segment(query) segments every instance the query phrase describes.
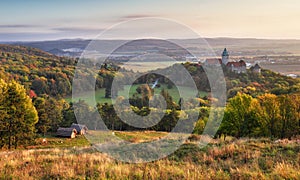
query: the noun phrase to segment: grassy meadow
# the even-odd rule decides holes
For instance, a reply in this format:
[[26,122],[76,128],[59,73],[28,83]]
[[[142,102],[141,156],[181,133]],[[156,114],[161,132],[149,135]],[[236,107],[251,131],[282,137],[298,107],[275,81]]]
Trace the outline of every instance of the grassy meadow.
[[[48,141],[48,146],[52,148],[41,149],[42,145],[35,147],[37,149],[26,150],[4,151],[0,152],[0,179],[300,179],[300,142],[295,140],[290,140],[272,141],[268,139],[237,139],[229,138],[225,141],[220,139],[214,140],[204,148],[200,149],[197,145],[196,141],[200,136],[193,135],[183,146],[174,153],[168,157],[154,162],[137,164],[130,164],[117,161],[97,151],[87,144],[80,142],[85,138],[67,139],[63,140],[64,146],[59,146],[53,145],[54,141],[51,137],[46,138]],[[147,141],[165,135],[165,133],[155,132],[115,132],[116,135],[126,140],[138,142],[145,140]],[[77,143],[76,147],[72,146]],[[58,137],[57,141],[61,141]]]
[[[103,87],[102,89],[96,90],[95,93],[95,97],[91,96],[93,95],[85,94],[81,95],[81,97],[79,98],[74,98],[74,100],[75,102],[79,100],[79,99],[84,100],[87,104],[92,105],[93,105],[93,101],[94,97],[96,101],[98,103],[104,104],[102,103],[107,103],[111,104],[112,102],[110,98],[105,98],[105,90]],[[180,95],[176,87],[168,88],[167,89],[167,85],[163,84],[161,86],[154,89],[154,93],[157,94],[159,94],[163,88],[164,89],[168,91],[168,92],[172,97],[175,102],[178,102],[180,98]],[[139,85],[126,85],[125,87],[124,85],[124,90],[120,91],[119,91],[118,95],[121,96],[126,96],[126,92],[130,91],[129,92],[129,97],[132,97]],[[193,92],[190,87],[180,87],[183,91],[183,96],[193,97],[195,96],[191,93]],[[199,92],[199,96],[202,97],[206,96],[207,94],[206,92],[200,91]],[[72,97],[69,97],[65,99],[67,102],[71,102],[72,101]]]
[[[80,135],[73,139],[69,138],[66,138],[56,137],[55,134],[48,134],[48,135],[41,137],[36,138],[35,143],[35,144],[31,146],[23,147],[22,146],[18,149],[37,149],[58,148],[64,148],[83,147],[90,146],[91,144],[85,137],[85,136],[80,136]],[[114,131],[114,135],[126,141],[138,143],[151,141],[156,140],[167,135],[168,134],[167,132],[151,131]],[[93,135],[94,136],[99,140],[103,142],[110,140],[108,134],[111,136],[112,132],[102,131],[97,131],[89,130],[89,132],[86,136],[89,136],[91,139]]]

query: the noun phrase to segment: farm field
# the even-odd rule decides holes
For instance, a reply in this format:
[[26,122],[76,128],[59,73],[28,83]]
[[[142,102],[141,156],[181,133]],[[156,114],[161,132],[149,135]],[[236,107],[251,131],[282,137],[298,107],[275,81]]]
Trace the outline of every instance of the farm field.
[[[167,85],[162,84],[161,87],[157,88],[154,89],[154,93],[158,95],[161,91],[163,89],[167,90],[170,95],[172,96],[174,101],[177,102],[179,101],[180,97],[180,96],[176,87],[174,87],[169,89],[168,90]],[[106,103],[112,104],[110,103],[112,103],[110,98],[105,98],[105,88],[95,91],[95,99],[97,103],[102,103],[100,104]],[[124,90],[120,91],[119,91],[118,95],[121,96],[126,96],[126,91],[127,93],[129,88],[129,97],[132,97],[133,94],[136,93],[136,89],[137,89],[139,85],[135,85],[129,86],[131,85],[126,85],[125,87],[124,85]],[[88,94],[84,94],[79,98],[74,98],[74,100],[75,102],[79,100],[79,99],[84,100],[87,104],[92,105],[93,105],[93,101],[94,97]],[[183,89],[183,96],[195,97],[193,96],[191,88],[187,87],[179,87]],[[200,97],[203,97],[207,95],[207,93],[202,91],[200,91],[199,94]],[[72,98],[73,97],[67,97],[66,100],[67,102],[71,102]]]
[[[197,145],[196,140],[201,136],[193,136],[173,154],[166,158],[153,162],[142,164],[130,164],[117,161],[83,143],[77,146],[71,146],[72,142],[78,142],[82,137],[74,139],[65,140],[66,147],[54,145],[51,148],[43,149],[36,147],[37,149],[26,150],[4,151],[0,152],[0,179],[300,179],[300,151],[299,140],[290,140],[272,141],[268,139],[239,139],[229,138],[225,141],[220,139],[214,140],[204,148],[200,149]],[[127,140],[149,140],[166,134],[163,132],[156,132],[116,132],[116,135]],[[48,138],[48,142],[55,139]],[[61,141],[58,137],[56,140]]]
[[273,63],[261,63],[261,65],[263,68],[272,70],[272,71],[281,73],[286,75],[290,74],[294,74],[299,76],[300,74],[300,62],[298,61],[296,62],[289,62],[291,63],[285,62],[278,62],[271,64]]
[[135,61],[131,61],[127,62],[120,66],[126,68],[127,70],[131,70],[141,72],[145,72],[153,70],[160,68],[166,68],[171,66],[176,63],[184,63],[187,61],[179,61],[171,60],[167,61],[161,60],[163,61],[141,61],[143,62]]

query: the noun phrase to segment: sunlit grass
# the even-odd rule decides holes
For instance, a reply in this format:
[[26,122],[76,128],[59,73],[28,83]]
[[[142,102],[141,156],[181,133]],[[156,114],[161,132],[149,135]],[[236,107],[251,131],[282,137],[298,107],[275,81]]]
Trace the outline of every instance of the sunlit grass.
[[[190,142],[185,144],[178,150],[168,157],[154,162],[141,164],[130,164],[116,161],[90,147],[55,148],[49,149],[23,150],[17,150],[9,152],[4,151],[0,152],[0,179],[300,179],[300,149],[297,141],[278,142],[274,142],[267,139],[244,139],[236,140],[232,139],[227,141],[213,140],[207,147],[200,149],[195,142]],[[142,139],[146,139],[150,136],[154,138],[163,134],[155,132],[142,135],[141,132],[137,133],[126,133],[116,132],[117,135],[129,139],[139,135]]]

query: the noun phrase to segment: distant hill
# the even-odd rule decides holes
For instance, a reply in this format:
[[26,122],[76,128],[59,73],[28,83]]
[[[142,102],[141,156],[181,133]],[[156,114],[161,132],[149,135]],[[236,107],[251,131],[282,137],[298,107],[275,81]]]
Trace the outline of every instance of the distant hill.
[[47,57],[56,57],[53,54],[46,52],[36,48],[26,46],[14,45],[16,46],[10,45],[0,44],[0,51],[3,52],[20,53],[26,54],[29,55],[33,55]]
[[[264,39],[242,38],[205,38],[205,39],[209,45],[214,50],[216,54],[220,54],[224,47],[227,47],[230,51],[232,56],[250,56],[273,55],[290,55],[294,54],[299,55],[300,53],[300,40],[278,40]],[[9,44],[21,45],[28,46],[41,49],[47,52],[62,56],[80,56],[81,52],[87,47],[91,40],[75,39],[71,39],[69,40],[41,41],[33,42],[12,42]],[[184,45],[192,52],[199,55],[204,54],[207,50],[207,45],[204,41],[200,41],[196,39],[176,39],[171,41],[173,41]],[[161,40],[157,40],[158,43],[153,43],[156,41],[152,39],[152,44],[149,48],[149,40],[143,40],[138,43],[137,46],[131,48],[140,51],[146,48],[156,50],[162,45]],[[101,48],[101,53],[105,53],[108,48],[124,42],[124,40],[100,40]]]
[[78,56],[81,54],[63,51],[66,49],[75,48],[81,49],[83,50],[90,42],[90,40],[80,40],[77,39],[73,40],[65,40],[49,41],[45,41],[25,42],[16,42],[10,43],[14,45],[19,45],[31,47],[40,49],[47,52],[60,56]]

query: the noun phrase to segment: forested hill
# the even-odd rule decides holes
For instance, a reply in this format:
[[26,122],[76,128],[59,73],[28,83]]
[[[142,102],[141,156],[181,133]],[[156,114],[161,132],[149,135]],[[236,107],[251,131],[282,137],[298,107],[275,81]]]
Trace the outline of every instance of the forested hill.
[[4,45],[0,45],[0,78],[2,79],[9,80],[14,79],[24,85],[27,90],[32,89],[38,94],[47,94],[55,96],[63,96],[71,92],[71,81],[73,76],[76,60],[71,58],[61,57],[56,56],[35,48],[20,46]]
[[[257,73],[250,71],[252,70],[247,69],[246,73],[239,73],[232,72],[226,67],[222,66],[226,82],[227,93],[227,97],[230,98],[234,96],[239,92],[249,94],[254,97],[267,93],[271,93],[277,95],[285,94],[300,93],[300,83],[299,79],[288,77],[270,70],[264,69],[261,70],[261,73]],[[210,84],[206,75],[204,68],[200,64],[196,63],[187,63],[189,62],[183,64],[188,71],[191,75],[198,89],[202,91],[210,92]],[[166,74],[173,71],[169,70],[174,67],[170,67],[158,70],[161,73],[166,72]],[[161,75],[156,75],[152,79],[160,78],[162,83],[165,79],[159,76]],[[164,82],[168,84],[168,80]],[[182,72],[175,72],[179,74]],[[145,79],[144,77],[139,79]],[[177,66],[178,64],[172,65]],[[179,79],[176,80],[180,81]]]
[[8,45],[0,44],[0,52],[5,53],[17,53],[29,55],[40,56],[50,58],[58,59],[58,57],[54,55],[49,53],[36,48],[23,46],[15,45]]
[[[35,48],[16,45],[0,45],[0,79],[9,80],[14,79],[24,85],[27,90],[33,90],[38,96],[45,94],[55,97],[64,97],[71,94],[72,89],[72,85],[71,85],[77,60],[73,58],[56,56]],[[224,68],[228,92],[228,97],[233,97],[238,92],[242,92],[256,96],[267,92],[279,95],[292,93],[300,91],[299,80],[281,75],[268,70],[262,70],[262,73],[258,74],[248,71],[247,73],[241,74],[232,73]],[[191,74],[199,90],[204,91],[209,91],[209,84],[203,68],[199,64],[185,63],[184,66]],[[104,88],[109,87],[117,68],[103,68],[99,70],[99,75],[96,80],[96,88]],[[143,83],[150,82],[156,79],[155,75],[151,75],[143,78],[137,83]],[[122,71],[124,78],[124,82],[133,77],[133,72],[127,71]],[[168,81],[164,81],[162,77],[159,83],[168,83]],[[168,72],[168,68],[160,70]]]

